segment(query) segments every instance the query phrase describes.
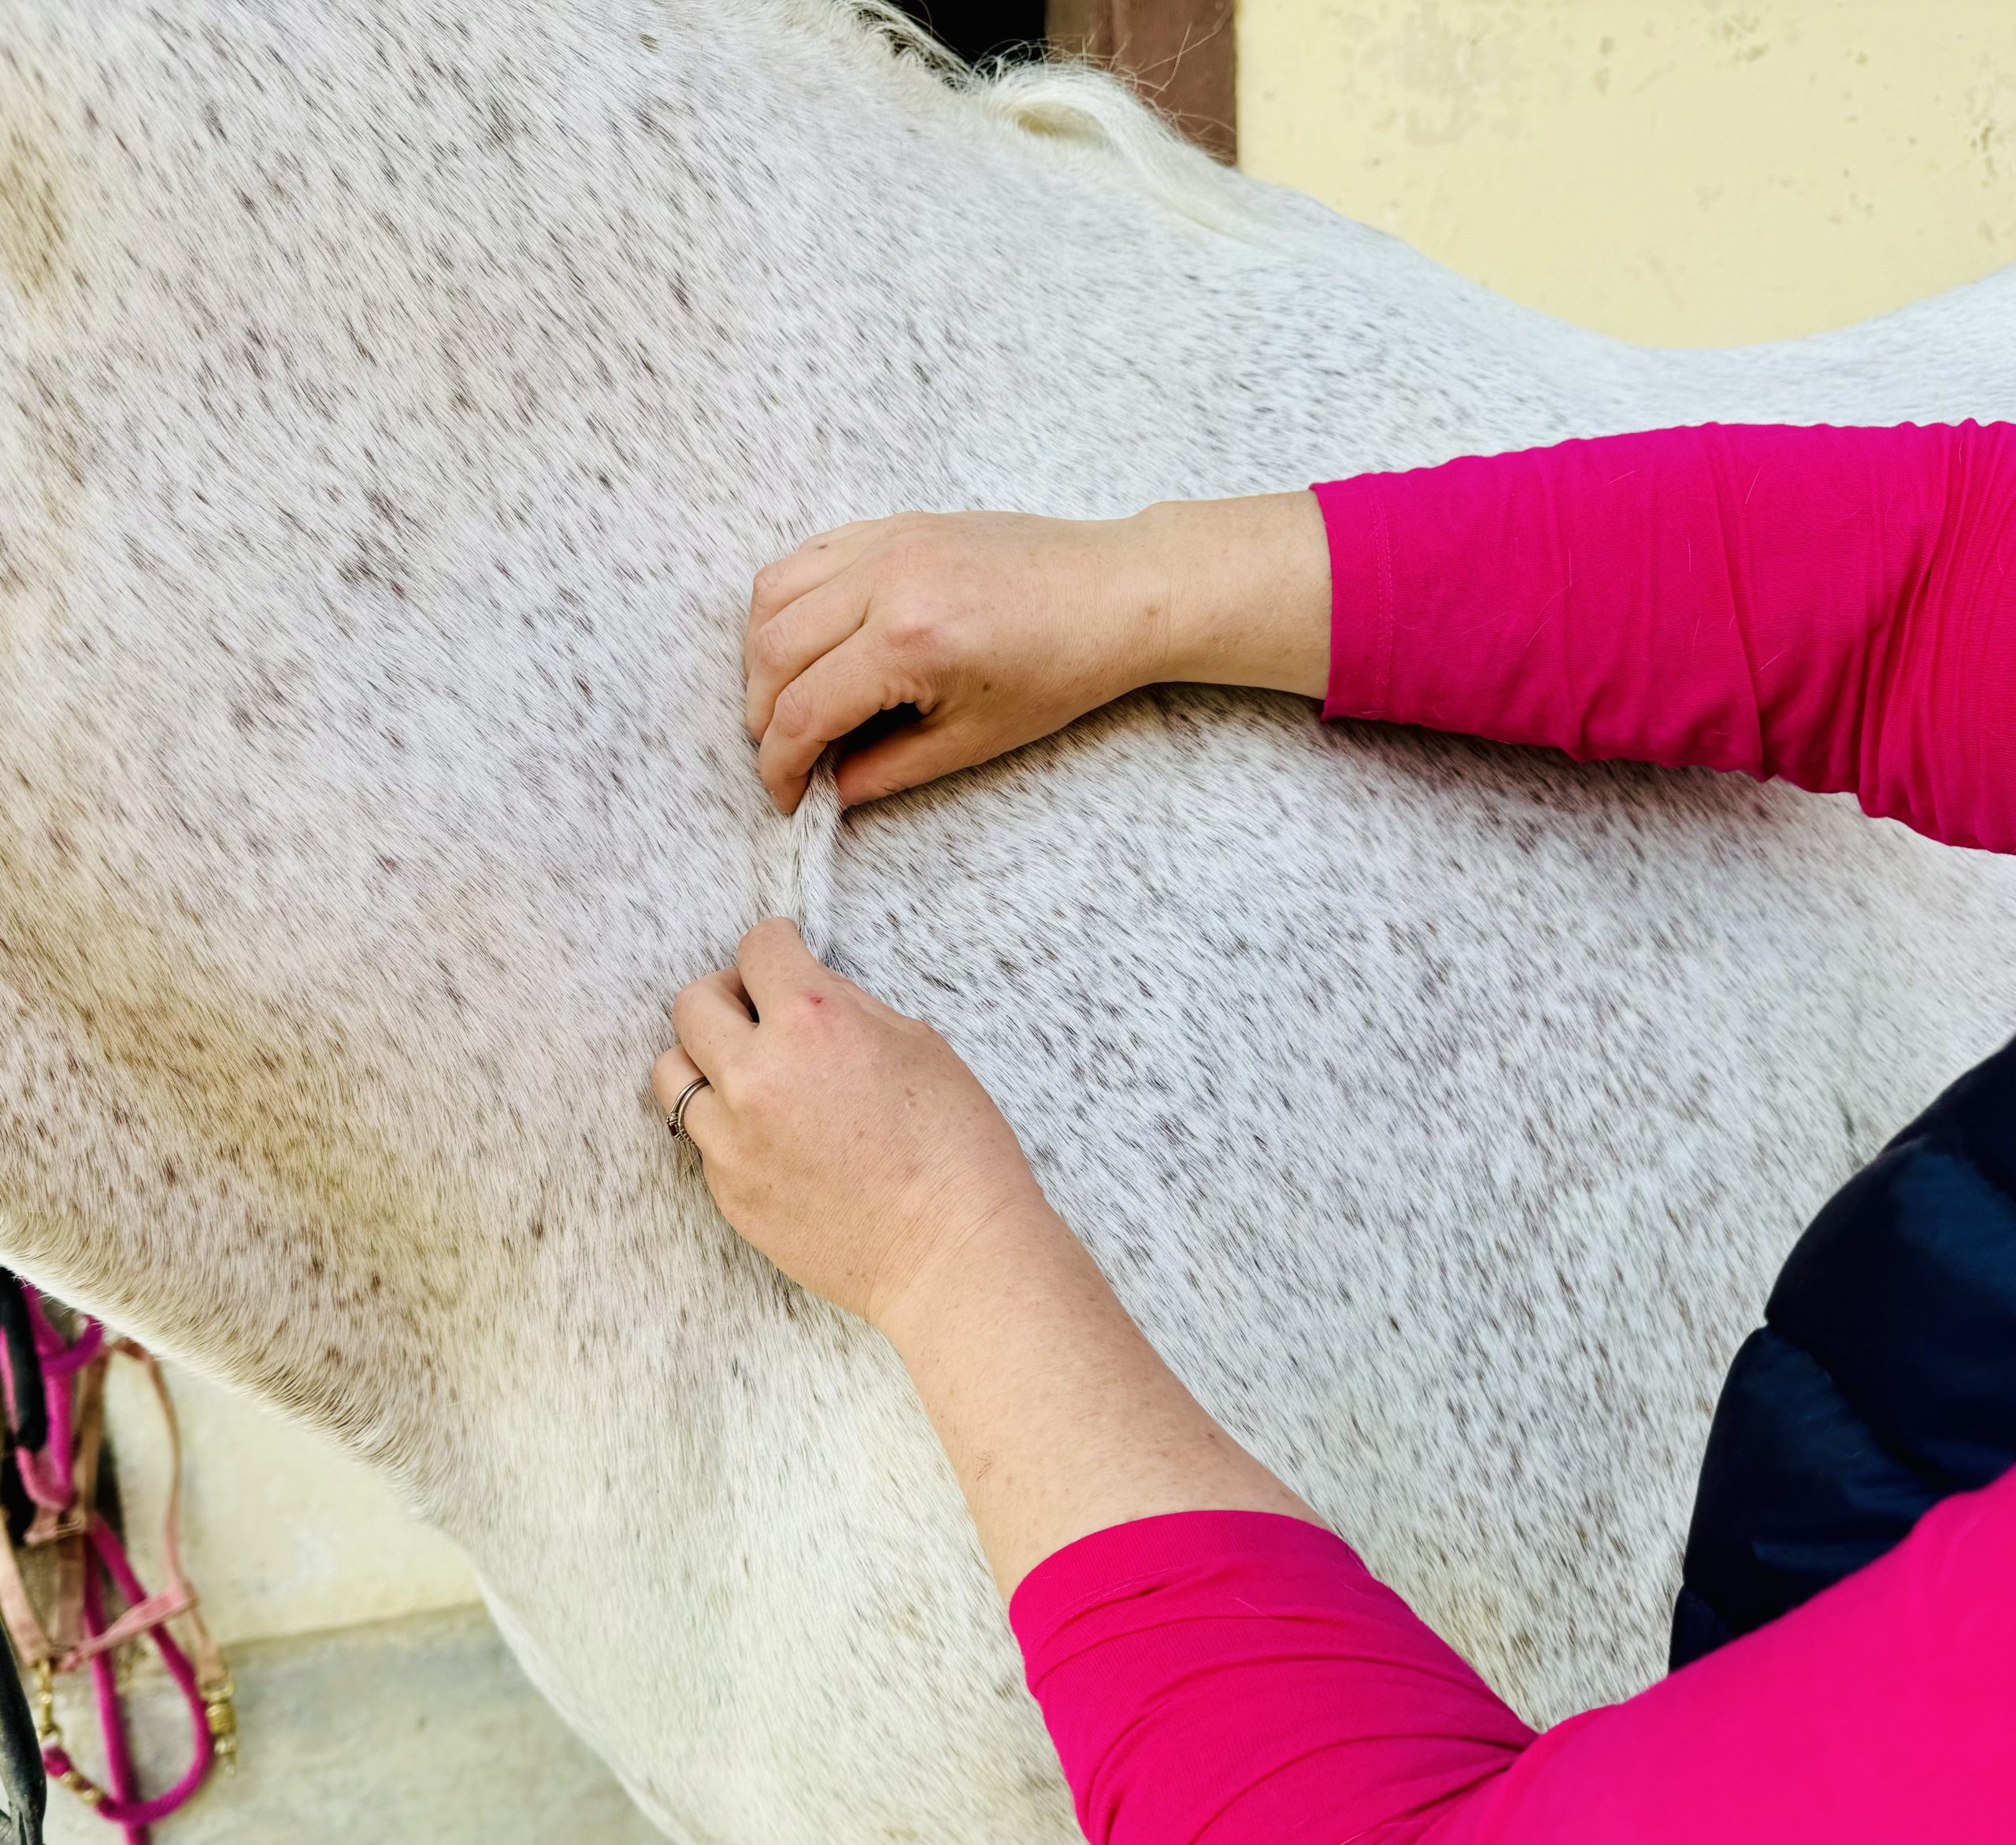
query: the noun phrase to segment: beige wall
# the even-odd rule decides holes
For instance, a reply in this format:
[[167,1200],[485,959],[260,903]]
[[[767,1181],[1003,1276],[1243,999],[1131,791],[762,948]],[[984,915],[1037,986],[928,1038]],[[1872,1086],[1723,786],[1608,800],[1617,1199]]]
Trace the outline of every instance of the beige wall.
[[1618,335],[1655,343],[1719,343],[1779,337],[1847,323],[1977,277],[2016,258],[2016,5],[2005,0],[1238,0],[1240,164],[1257,176],[1299,187],[1512,297]]
[[[172,1367],[169,1379],[187,1454],[182,1525],[183,1561],[221,1644],[296,1635],[468,1603],[479,1593],[466,1561],[446,1537],[411,1517],[380,1480],[325,1439],[285,1421],[258,1404]],[[169,1459],[156,1404],[137,1367],[118,1360],[108,1374],[108,1407],[129,1541],[143,1579],[153,1588],[161,1581],[158,1545],[169,1482]]]

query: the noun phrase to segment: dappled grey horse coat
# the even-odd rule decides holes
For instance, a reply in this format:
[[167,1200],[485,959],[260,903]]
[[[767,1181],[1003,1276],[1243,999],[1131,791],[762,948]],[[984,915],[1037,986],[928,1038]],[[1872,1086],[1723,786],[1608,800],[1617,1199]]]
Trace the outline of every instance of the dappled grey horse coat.
[[332,1430],[466,1546],[527,1668],[666,1828],[687,1836],[1060,1837],[1070,1815],[951,1479],[890,1352],[873,1334],[788,1287],[725,1229],[645,1095],[670,995],[780,902],[884,998],[936,1021],[1002,1099],[1053,1196],[1196,1391],[1534,1717],[1629,1691],[1656,1671],[1712,1391],[1790,1236],[1835,1183],[2016,1013],[2012,871],[1792,791],[1319,721],[1298,700],[1200,689],[1147,693],[1002,763],[797,838],[766,810],[739,727],[739,635],[750,572],[813,529],[902,506],[997,506],[1086,515],[1673,420],[2016,415],[2007,276],[1846,332],[1745,353],[1645,353],[1494,299],[1388,239],[1166,149],[1105,92],[959,93],[824,0],[0,0],[0,1258],[180,1356]]

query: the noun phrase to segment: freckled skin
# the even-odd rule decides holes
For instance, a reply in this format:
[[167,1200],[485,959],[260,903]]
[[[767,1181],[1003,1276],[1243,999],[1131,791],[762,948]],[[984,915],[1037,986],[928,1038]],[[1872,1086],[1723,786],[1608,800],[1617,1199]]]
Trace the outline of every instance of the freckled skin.
[[822,957],[947,1037],[1002,1104],[1045,1187],[1185,1381],[1533,1717],[1626,1691],[1657,1669],[1693,1465],[1718,1377],[1792,1236],[1847,1169],[2016,1019],[2010,871],[1796,794],[1317,722],[1303,700],[1158,686],[1025,751],[836,824],[830,803],[776,817],[743,730],[741,638],[754,571],[817,531],[902,509],[996,508],[1089,516],[1676,420],[2016,415],[2010,280],[1998,277],[1865,328],[1744,354],[1639,354],[1516,309],[1313,204],[1223,178],[1251,220],[1236,237],[1184,218],[1117,161],[1010,127],[813,0],[220,6],[213,0],[0,0],[0,1255],[165,1349],[334,1432],[466,1547],[533,1676],[674,1836],[1063,1839],[1070,1816],[954,1486],[890,1351],[736,1243],[644,1089],[671,998],[766,912],[797,910]]

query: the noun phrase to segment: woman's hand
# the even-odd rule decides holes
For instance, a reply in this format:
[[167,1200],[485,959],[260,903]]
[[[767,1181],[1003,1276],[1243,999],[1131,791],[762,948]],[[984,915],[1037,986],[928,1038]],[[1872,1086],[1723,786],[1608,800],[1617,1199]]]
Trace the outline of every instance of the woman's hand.
[[1069,1232],[1049,1210],[1011,1129],[976,1078],[936,1032],[886,1006],[814,959],[791,922],[773,919],[754,928],[739,943],[736,966],[691,984],[676,997],[672,1013],[680,1047],[662,1054],[653,1070],[654,1091],[667,1110],[698,1076],[710,1084],[690,1102],[683,1121],[703,1158],[706,1177],[723,1213],[741,1235],[800,1284],[880,1325],[906,1294],[978,1239],[1009,1227],[1020,1237],[1034,1224],[1069,1240]]
[[814,960],[790,923],[772,920],[743,938],[735,967],[688,986],[673,1007],[681,1046],[658,1059],[654,1091],[667,1109],[699,1075],[708,1077],[684,1114],[717,1203],[736,1229],[801,1284],[874,1322],[896,1348],[952,1462],[1005,1597],[1040,1558],[1087,1533],[1132,1519],[1188,1509],[1257,1510],[1313,1519],[1316,1514],[1211,1420],[1142,1337],[1067,1224],[1048,1207],[1008,1125],[972,1074],[936,1032],[894,1011]]
[[814,538],[756,577],[745,644],[747,727],[761,743],[758,771],[779,807],[795,810],[819,753],[885,710],[914,706],[917,717],[847,757],[838,773],[840,798],[850,805],[876,798],[984,760],[1058,730],[1080,715],[1146,684],[1183,680],[1268,686],[1321,695],[1327,672],[1329,609],[1329,553],[1319,509],[1309,493],[1162,506],[1119,521],[1072,521],[1002,513],[914,514],[850,525]]

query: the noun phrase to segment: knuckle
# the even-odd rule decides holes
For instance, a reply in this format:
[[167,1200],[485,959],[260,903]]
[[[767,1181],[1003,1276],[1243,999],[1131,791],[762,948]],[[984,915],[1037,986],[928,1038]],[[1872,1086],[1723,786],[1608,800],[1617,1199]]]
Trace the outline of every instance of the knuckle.
[[781,1111],[782,1097],[777,1075],[769,1061],[758,1058],[743,1060],[724,1068],[718,1087],[723,1099],[740,1122],[760,1128],[766,1120]]
[[928,658],[939,651],[944,631],[940,619],[927,605],[907,600],[889,610],[882,625],[884,641],[891,650],[910,660]]
[[815,713],[813,698],[800,683],[795,682],[779,695],[773,708],[773,723],[786,737],[796,738],[802,735],[811,728]]
[[791,638],[780,621],[772,621],[757,631],[752,650],[757,665],[773,672],[783,671],[790,663],[793,650]]
[[794,1032],[827,1036],[841,1028],[837,1008],[828,1003],[828,995],[806,984],[795,988],[789,996],[788,1021]]

